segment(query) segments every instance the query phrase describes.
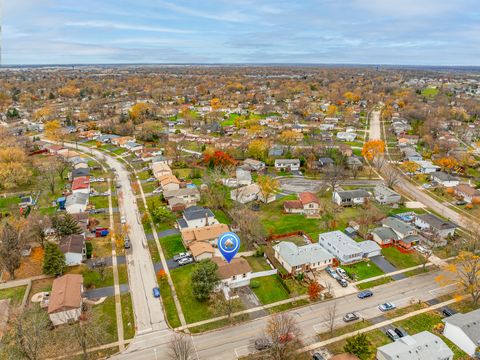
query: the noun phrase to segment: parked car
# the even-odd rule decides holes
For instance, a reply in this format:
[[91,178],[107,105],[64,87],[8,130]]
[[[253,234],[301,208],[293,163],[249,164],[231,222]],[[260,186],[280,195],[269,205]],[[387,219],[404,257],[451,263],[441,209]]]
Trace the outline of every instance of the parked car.
[[384,303],[378,306],[379,309],[384,312],[392,310],[396,308],[396,305],[392,303],[386,302],[388,303]]
[[395,341],[399,339],[400,338],[398,334],[392,329],[388,329],[385,334],[393,341]]
[[341,277],[336,273],[335,269],[331,268],[332,267],[327,267],[326,270],[329,275],[335,279],[337,280]]
[[151,192],[155,194],[156,194],[164,192],[163,191],[163,189],[159,187],[155,189]]
[[442,313],[445,317],[449,317],[457,313],[452,309],[448,307],[444,307],[446,308],[443,308]]
[[336,270],[337,274],[344,278],[347,278],[348,276],[345,270],[339,267]]
[[160,296],[160,291],[158,287],[154,287],[153,290],[153,295],[155,298],[159,298]]
[[373,296],[373,292],[370,290],[366,290],[362,291],[363,292],[358,293],[357,297],[361,299],[367,298]]
[[404,329],[400,327],[396,327],[394,330],[400,338],[407,336],[408,336],[408,334]]
[[312,354],[312,360],[326,360],[324,356],[321,354],[317,352],[316,352]]
[[97,214],[104,213],[107,211],[104,209],[93,209],[89,210],[89,213],[92,214]]
[[126,223],[126,219],[123,215],[121,218],[121,224],[125,224]]
[[120,184],[116,184],[116,188],[118,189],[122,187],[121,186]]
[[271,347],[272,345],[270,341],[268,339],[264,338],[258,338],[260,339],[256,339],[254,343],[255,347],[256,350],[261,351],[265,350]]
[[189,257],[184,257],[186,258],[183,258],[179,260],[178,261],[179,266],[181,266],[189,264],[194,262],[193,258]]
[[417,251],[421,254],[425,255],[430,253],[432,251],[422,246],[418,245],[414,247],[416,251]]
[[467,201],[461,200],[457,201],[454,203],[454,204],[458,206],[466,205],[467,203]]
[[126,249],[130,249],[131,247],[131,243],[128,237],[126,237],[124,243],[124,248]]
[[190,253],[188,252],[182,252],[176,255],[174,255],[173,259],[174,261],[178,261],[183,258],[190,257]]
[[339,278],[336,279],[339,284],[343,287],[348,287],[348,281],[347,281],[344,279],[339,277]]
[[349,322],[357,320],[360,318],[356,313],[351,312],[344,315],[343,320],[345,322]]
[[146,178],[146,182],[155,182],[156,180],[156,178],[155,177],[151,177],[147,179]]

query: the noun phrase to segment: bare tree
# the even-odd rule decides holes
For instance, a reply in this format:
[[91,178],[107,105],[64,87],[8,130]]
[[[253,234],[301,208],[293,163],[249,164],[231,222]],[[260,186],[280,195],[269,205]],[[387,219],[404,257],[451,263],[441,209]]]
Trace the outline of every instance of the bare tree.
[[22,234],[21,230],[14,227],[10,222],[6,222],[3,226],[0,231],[0,264],[2,268],[6,270],[9,274],[11,279],[15,279],[15,271],[20,267],[21,261],[21,252],[23,244]]
[[290,315],[286,313],[279,313],[271,316],[268,321],[265,330],[265,337],[269,340],[272,345],[267,352],[265,358],[273,360],[290,360],[297,359],[296,349],[297,351],[302,345],[300,338],[302,334],[294,318]]
[[183,333],[174,333],[172,336],[168,345],[169,351],[169,359],[174,360],[187,360],[191,359],[191,357],[194,351],[191,340],[189,336]]
[[51,222],[49,217],[44,215],[35,214],[28,217],[29,223],[29,227],[32,238],[39,243],[43,248],[48,236],[47,231],[51,226]]
[[335,320],[337,313],[337,303],[335,300],[332,305],[328,308],[326,314],[324,315],[326,324],[329,330],[330,334],[332,334],[334,329],[335,324]]
[[328,183],[332,189],[333,192],[338,186],[340,186],[347,177],[347,173],[345,167],[342,165],[333,164],[335,165],[327,166],[323,172],[323,177],[324,181]]
[[55,164],[51,163],[50,164],[44,167],[43,168],[40,173],[41,174],[41,178],[45,181],[46,185],[52,194],[56,193],[55,192],[57,181],[57,173]]
[[213,313],[218,316],[227,316],[229,323],[232,319],[232,314],[237,311],[239,311],[243,308],[242,303],[238,298],[235,290],[232,290],[230,295],[228,299],[225,298],[223,291],[217,292],[212,295],[210,299],[210,307]]
[[391,166],[388,165],[383,167],[382,175],[384,179],[385,183],[387,187],[392,188],[399,182],[400,173],[394,168]]
[[229,216],[233,219],[235,219],[235,223],[238,229],[239,236],[240,236],[243,242],[244,240],[249,249],[253,243],[263,241],[266,235],[265,230],[259,218],[255,212],[251,210],[244,206],[240,206],[234,208],[229,211]]
[[60,179],[63,179],[66,171],[70,168],[70,164],[65,158],[61,157],[57,157],[54,164],[55,166],[56,171]]

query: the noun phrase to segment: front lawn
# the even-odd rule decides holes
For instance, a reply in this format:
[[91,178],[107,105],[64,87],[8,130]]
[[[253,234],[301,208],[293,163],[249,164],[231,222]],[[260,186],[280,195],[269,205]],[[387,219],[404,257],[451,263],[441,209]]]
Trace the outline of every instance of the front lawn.
[[[390,339],[389,339],[381,330],[378,329],[367,332],[367,337],[370,343],[370,347],[373,351],[371,357],[364,359],[375,359],[376,349],[384,345],[391,343]],[[344,353],[343,349],[346,343],[346,339],[341,341],[337,342],[327,345],[326,348],[335,355]]]
[[370,261],[362,261],[354,264],[342,266],[342,267],[350,276],[354,281],[358,281],[378,276],[385,273],[374,263]]
[[423,264],[421,255],[416,252],[411,253],[407,254],[401,252],[394,247],[390,247],[382,249],[382,253],[389,262],[394,266],[399,269],[403,269],[417,266]]
[[131,297],[129,292],[121,295],[121,304],[122,314],[124,333],[124,338],[129,339],[133,338],[135,334],[135,325],[134,316]]
[[268,304],[287,299],[289,298],[289,294],[280,281],[277,275],[268,276],[252,279],[250,283],[255,282],[259,284],[258,288],[254,288],[251,286],[253,291],[263,305]]
[[172,235],[161,238],[159,240],[163,250],[164,254],[167,259],[171,259],[175,255],[181,252],[185,252],[186,250],[183,244],[182,239],[180,234],[174,234],[176,235]]
[[208,319],[212,317],[212,314],[208,302],[200,302],[193,296],[191,285],[191,275],[195,266],[196,265],[188,265],[172,270],[171,275],[176,291],[179,300],[187,323],[192,323]]
[[386,284],[393,281],[394,280],[390,277],[385,277],[383,278],[382,278],[366,282],[359,284],[356,285],[359,290],[363,290],[368,289],[385,284]]
[[12,196],[14,197],[0,197],[0,209],[9,209],[15,207],[20,203],[20,197],[16,196]]
[[26,286],[19,286],[17,287],[9,288],[0,290],[0,299],[10,299],[11,303],[12,306],[16,306],[21,304],[22,301],[25,294],[26,288]]
[[98,196],[92,197],[92,195],[89,199],[89,203],[94,206],[95,206],[95,209],[108,209],[109,207],[108,196]]
[[94,318],[97,326],[104,330],[105,334],[102,334],[101,339],[97,339],[98,342],[104,344],[114,342],[118,339],[116,319],[115,301],[115,297],[107,297],[103,303],[93,306],[93,313],[95,314]]
[[[164,310],[170,327],[175,328],[180,326],[181,324],[177,311],[173,298],[171,290],[167,280],[160,280],[158,282],[162,300]],[[178,294],[178,289],[177,292]]]

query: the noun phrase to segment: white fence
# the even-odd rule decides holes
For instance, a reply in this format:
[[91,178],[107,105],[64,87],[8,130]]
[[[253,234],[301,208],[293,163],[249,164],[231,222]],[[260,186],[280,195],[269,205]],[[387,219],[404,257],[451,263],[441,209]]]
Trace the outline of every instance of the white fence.
[[255,272],[251,274],[251,279],[256,278],[268,276],[273,275],[277,273],[277,269],[272,269],[274,270],[269,270],[257,272]]

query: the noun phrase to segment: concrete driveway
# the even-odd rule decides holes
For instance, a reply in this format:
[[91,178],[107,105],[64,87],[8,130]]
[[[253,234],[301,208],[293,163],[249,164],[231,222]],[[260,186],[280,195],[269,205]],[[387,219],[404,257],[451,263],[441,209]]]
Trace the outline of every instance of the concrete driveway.
[[[371,261],[377,265],[380,269],[386,273],[389,273],[400,270],[391,264],[384,256],[380,255],[379,256],[375,256],[370,258]],[[406,276],[402,273],[400,274],[392,275],[391,277],[395,280],[400,280],[405,278]]]
[[340,297],[351,294],[357,292],[357,290],[355,286],[350,285],[346,287],[343,287],[333,278],[325,271],[321,271],[316,273],[316,279],[318,283],[328,289],[328,283],[331,287],[331,290],[334,297]]

